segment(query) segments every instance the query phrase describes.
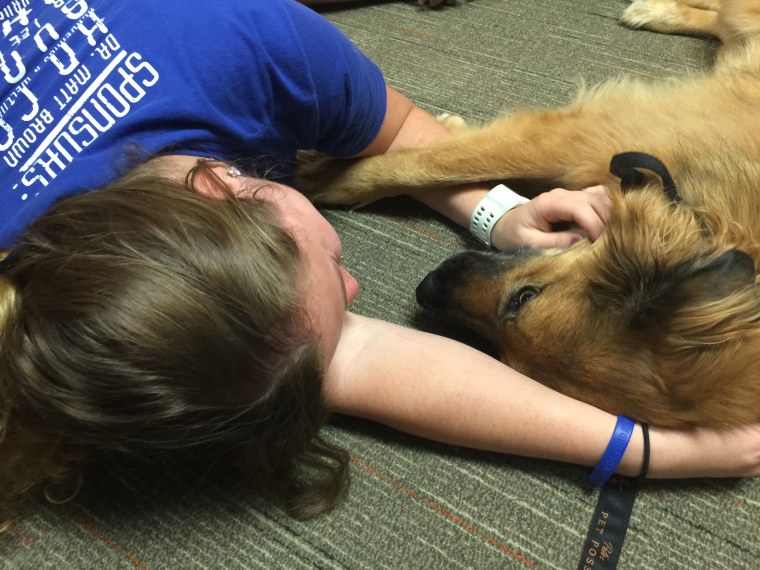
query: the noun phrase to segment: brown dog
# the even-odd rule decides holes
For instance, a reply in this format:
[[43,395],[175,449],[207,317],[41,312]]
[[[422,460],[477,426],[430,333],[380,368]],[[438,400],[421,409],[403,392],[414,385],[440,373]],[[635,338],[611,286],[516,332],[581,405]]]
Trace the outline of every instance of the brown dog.
[[[556,389],[610,411],[665,426],[690,424],[735,425],[760,419],[760,299],[755,281],[760,249],[760,0],[635,0],[622,16],[626,24],[672,33],[699,33],[718,37],[723,43],[713,70],[699,77],[655,83],[618,79],[583,93],[568,109],[545,111],[521,110],[480,129],[464,129],[444,144],[356,161],[315,162],[304,166],[299,182],[301,189],[318,188],[315,198],[323,203],[359,203],[439,185],[489,180],[516,180],[575,189],[601,183],[611,189],[616,215],[596,243],[582,242],[567,250],[522,250],[512,253],[464,253],[447,260],[421,284],[417,295],[424,306],[475,328],[496,343],[503,362]],[[637,182],[642,187],[623,194],[619,177],[609,171],[612,156],[635,150],[660,158],[672,175],[680,197],[654,175]]]

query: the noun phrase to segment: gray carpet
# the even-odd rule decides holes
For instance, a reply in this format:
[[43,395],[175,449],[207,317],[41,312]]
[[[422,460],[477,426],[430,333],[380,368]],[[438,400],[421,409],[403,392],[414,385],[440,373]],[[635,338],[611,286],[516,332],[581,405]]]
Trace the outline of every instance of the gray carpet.
[[[348,569],[509,568],[575,569],[597,494],[585,482],[587,470],[577,467],[439,446],[363,421],[342,419],[326,430],[329,439],[351,451],[353,483],[348,497],[335,511],[309,522],[296,522],[258,498],[232,495],[225,484],[191,470],[167,472],[135,463],[111,468],[92,480],[77,500],[64,505],[30,504],[17,524],[0,538],[0,569],[230,568],[344,568]],[[440,11],[419,10],[414,1],[381,2],[323,12],[381,66],[391,84],[431,112],[451,111],[471,120],[486,120],[515,105],[554,105],[566,103],[581,79],[590,84],[624,72],[651,78],[691,72],[711,62],[715,46],[703,40],[630,31],[615,23],[626,3],[621,0],[471,0]],[[760,569],[760,480],[648,482],[637,499],[619,569]],[[447,254],[477,245],[461,231],[407,199],[397,199],[357,212],[338,210],[326,213],[344,238],[346,264],[359,278],[363,290],[354,307],[357,312],[405,324],[430,325],[417,316],[412,291],[422,276]]]

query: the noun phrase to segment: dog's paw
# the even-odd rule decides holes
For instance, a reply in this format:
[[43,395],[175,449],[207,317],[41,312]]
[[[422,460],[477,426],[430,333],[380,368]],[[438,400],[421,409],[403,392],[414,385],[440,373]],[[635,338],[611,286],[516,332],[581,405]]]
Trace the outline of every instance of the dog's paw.
[[634,0],[624,12],[621,17],[621,22],[633,28],[642,28],[657,32],[668,34],[681,34],[712,37],[717,35],[716,20],[716,12],[708,7],[715,5],[709,0]]
[[314,151],[300,151],[297,156],[297,166],[295,174],[294,186],[312,201],[321,205],[344,205],[355,206],[365,204],[373,199],[364,195],[360,181],[355,180],[353,173],[364,162],[359,159],[335,159]]
[[672,21],[679,18],[679,4],[674,0],[634,0],[624,11],[621,17],[621,22],[626,25],[633,28],[644,28],[663,23]]
[[316,151],[299,151],[297,155],[297,167],[295,175],[295,187],[313,201],[320,201],[321,197],[329,187],[331,178],[337,166],[337,160]]
[[436,116],[436,119],[453,134],[467,130],[469,127],[465,120],[460,116],[447,113],[442,113]]

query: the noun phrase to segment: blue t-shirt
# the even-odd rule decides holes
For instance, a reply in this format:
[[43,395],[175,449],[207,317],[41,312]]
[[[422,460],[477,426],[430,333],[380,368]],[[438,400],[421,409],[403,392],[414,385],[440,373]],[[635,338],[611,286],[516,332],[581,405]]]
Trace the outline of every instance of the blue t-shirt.
[[385,113],[385,83],[379,70],[335,27],[308,8],[290,0],[13,0],[0,7],[0,152],[0,247],[9,247],[23,229],[60,197],[105,185],[121,173],[129,149],[206,156],[223,160],[259,157],[270,171],[287,177],[292,171],[296,149],[316,149],[335,156],[350,156],[363,150],[377,135]]

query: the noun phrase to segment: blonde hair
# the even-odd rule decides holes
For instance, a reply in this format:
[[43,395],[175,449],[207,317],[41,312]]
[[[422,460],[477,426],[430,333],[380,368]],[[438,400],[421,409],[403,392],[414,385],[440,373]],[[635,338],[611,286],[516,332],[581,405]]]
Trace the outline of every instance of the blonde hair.
[[331,507],[339,498],[347,480],[347,454],[323,441],[318,432],[328,417],[321,394],[323,372],[321,352],[302,310],[304,294],[299,288],[300,255],[292,237],[280,227],[272,209],[264,201],[210,200],[190,191],[195,175],[213,177],[209,164],[200,165],[183,184],[151,175],[149,169],[139,168],[108,187],[63,199],[26,230],[0,280],[0,509],[42,482],[76,474],[79,464],[96,449],[164,456],[189,452],[227,459],[240,465],[252,484],[279,499],[294,516],[311,516]]

